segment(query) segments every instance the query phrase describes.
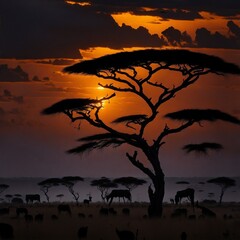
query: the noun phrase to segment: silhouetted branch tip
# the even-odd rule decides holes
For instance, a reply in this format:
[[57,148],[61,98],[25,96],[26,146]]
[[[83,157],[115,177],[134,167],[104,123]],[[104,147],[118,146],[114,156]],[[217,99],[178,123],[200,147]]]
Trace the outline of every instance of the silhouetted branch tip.
[[101,101],[100,100],[85,98],[77,98],[75,99],[65,99],[60,101],[45,109],[41,112],[42,114],[47,115],[59,113],[63,113],[66,111],[72,110],[76,110],[80,111],[83,110],[87,110],[90,106],[92,104],[97,104]]
[[207,154],[208,150],[213,150],[217,151],[223,149],[223,146],[221,144],[217,143],[202,142],[204,143],[196,144],[189,144],[185,145],[182,149],[186,151],[186,153],[195,152]]
[[122,123],[124,122],[131,123],[129,122],[133,123],[137,123],[135,124],[139,123],[138,124],[145,120],[147,117],[147,115],[143,114],[138,114],[134,115],[131,115],[125,116],[118,118],[111,122],[114,123]]
[[240,125],[240,120],[237,118],[231,115],[226,113],[219,110],[211,109],[186,109],[166,114],[165,117],[169,118],[173,120],[184,121],[192,121],[196,122],[207,121],[213,122],[219,120],[230,122],[236,124]]

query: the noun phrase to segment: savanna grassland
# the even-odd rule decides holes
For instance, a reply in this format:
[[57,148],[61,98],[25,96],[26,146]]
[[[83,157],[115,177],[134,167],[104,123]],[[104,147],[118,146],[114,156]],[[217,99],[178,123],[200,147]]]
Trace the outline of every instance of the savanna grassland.
[[[176,216],[172,216],[173,212],[179,207],[167,203],[164,208],[164,216],[160,219],[149,219],[146,214],[148,205],[139,203],[127,204],[113,204],[109,213],[109,206],[102,203],[92,203],[88,205],[81,204],[78,206],[74,204],[70,205],[71,214],[67,211],[58,212],[58,203],[53,204],[37,204],[17,206],[10,205],[9,213],[1,214],[0,218],[0,222],[10,224],[13,228],[14,239],[30,240],[57,239],[55,240],[80,239],[107,240],[120,239],[116,232],[116,228],[120,231],[126,230],[132,232],[137,240],[180,240],[182,232],[186,232],[187,236],[186,240],[219,240],[223,239],[240,240],[240,204],[236,204],[210,205],[206,206],[216,214],[216,218],[211,218],[203,215],[201,209],[196,208],[194,212],[191,207],[187,205],[181,205],[180,209],[187,208],[187,215]],[[78,233],[79,228],[88,226],[87,235],[79,238]],[[28,217],[26,218],[24,213],[20,213],[18,217],[15,210],[20,207],[26,208],[28,212]],[[36,221],[35,216],[41,216]],[[2,205],[1,209],[9,206]]]

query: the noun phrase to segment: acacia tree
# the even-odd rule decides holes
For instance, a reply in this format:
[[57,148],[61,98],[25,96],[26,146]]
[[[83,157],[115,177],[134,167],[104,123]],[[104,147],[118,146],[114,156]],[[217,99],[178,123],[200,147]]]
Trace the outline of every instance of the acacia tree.
[[[103,129],[105,132],[101,134],[97,134],[79,139],[82,144],[75,148],[68,151],[68,153],[81,153],[96,149],[101,149],[110,146],[119,146],[123,144],[127,144],[135,148],[134,153],[127,152],[126,155],[128,160],[150,178],[153,184],[154,188],[153,190],[150,185],[148,191],[150,202],[148,211],[150,216],[162,216],[162,206],[165,189],[165,176],[161,164],[160,148],[164,145],[167,136],[178,133],[190,127],[196,123],[201,126],[202,121],[212,121],[221,120],[238,124],[240,123],[238,119],[228,114],[216,109],[184,109],[179,111],[166,114],[166,118],[180,122],[178,126],[170,127],[169,123],[164,122],[165,127],[155,129],[156,136],[151,140],[147,134],[147,129],[154,120],[160,121],[159,116],[160,109],[170,100],[174,99],[177,93],[183,90],[196,82],[201,76],[212,73],[219,74],[227,73],[234,74],[240,74],[240,68],[234,64],[228,63],[217,57],[185,50],[152,50],[141,50],[130,52],[123,52],[105,56],[98,58],[81,62],[65,68],[64,71],[68,73],[77,73],[90,75],[94,75],[103,80],[99,85],[105,89],[109,89],[114,91],[111,95],[98,99],[89,98],[67,99],[60,101],[45,109],[42,113],[47,114],[64,113],[70,118],[72,122],[85,120],[91,125],[97,128]],[[102,118],[100,114],[104,101],[108,101],[116,96],[117,92],[134,95],[140,99],[147,107],[146,114],[135,112],[131,115],[119,117],[110,124]],[[182,76],[178,82],[170,78],[167,82],[164,77],[155,81],[154,76],[159,72],[166,70]],[[126,129],[117,128],[115,124],[124,124]],[[157,98],[152,95],[158,91]],[[144,158],[148,163],[150,167],[144,163]],[[149,92],[150,88],[155,90]]]
[[234,179],[226,177],[216,177],[218,178],[214,178],[207,181],[208,183],[212,183],[217,185],[220,186],[221,190],[219,201],[219,205],[220,204],[222,203],[222,199],[224,194],[227,189],[231,187],[236,186],[236,181]]
[[114,182],[118,184],[120,184],[127,188],[130,192],[131,191],[137,187],[146,183],[146,181],[145,180],[133,177],[122,177],[114,179]]
[[69,191],[72,195],[74,199],[76,202],[77,205],[78,203],[78,201],[79,197],[80,197],[78,192],[74,191],[74,189],[73,188],[76,183],[80,181],[84,181],[84,178],[77,176],[66,176],[61,179],[61,184],[67,187]]
[[44,194],[47,200],[48,203],[50,199],[48,193],[50,188],[55,186],[59,186],[61,184],[61,180],[58,178],[50,178],[46,179],[38,183],[38,184],[40,187],[40,189]]

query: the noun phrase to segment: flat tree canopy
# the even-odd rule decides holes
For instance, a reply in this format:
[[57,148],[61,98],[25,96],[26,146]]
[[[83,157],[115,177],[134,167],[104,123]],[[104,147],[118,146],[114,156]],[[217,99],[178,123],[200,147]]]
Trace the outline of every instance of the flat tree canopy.
[[206,54],[188,51],[189,50],[162,50],[150,49],[148,50],[139,50],[132,52],[122,52],[114,54],[108,55],[91,60],[87,60],[73,65],[65,68],[64,71],[70,73],[80,73],[84,74],[97,75],[101,71],[108,70],[125,69],[130,67],[128,66],[140,66],[150,62],[158,63],[163,62],[168,65],[183,64],[189,64],[200,66],[203,68],[208,68],[214,72],[223,73],[240,74],[240,68],[234,64],[225,62],[224,60],[215,56],[210,56]]

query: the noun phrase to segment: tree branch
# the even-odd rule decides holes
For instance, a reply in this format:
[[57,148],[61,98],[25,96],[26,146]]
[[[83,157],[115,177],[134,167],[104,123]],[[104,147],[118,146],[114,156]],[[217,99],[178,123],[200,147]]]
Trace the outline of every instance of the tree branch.
[[177,133],[180,132],[185,129],[191,126],[196,122],[194,121],[189,121],[183,124],[179,127],[171,129],[166,124],[163,131],[156,140],[153,145],[155,148],[159,148],[163,143],[164,145],[164,142],[162,142],[163,138],[171,134]]
[[141,162],[136,159],[137,157],[137,151],[135,151],[132,157],[129,153],[126,153],[126,155],[129,160],[134,166],[138,168],[150,178],[153,180],[155,177],[155,176],[152,171],[144,166]]

